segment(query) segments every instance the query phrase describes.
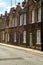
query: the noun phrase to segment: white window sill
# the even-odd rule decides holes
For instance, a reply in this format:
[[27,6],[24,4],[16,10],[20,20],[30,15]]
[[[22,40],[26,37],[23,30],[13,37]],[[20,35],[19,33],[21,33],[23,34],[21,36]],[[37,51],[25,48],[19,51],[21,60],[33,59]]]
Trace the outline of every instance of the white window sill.
[[16,40],[13,41],[16,42]]
[[37,21],[40,22],[42,21]]
[[22,43],[27,43],[25,41]]
[[37,42],[36,44],[41,44],[41,42],[39,43]]

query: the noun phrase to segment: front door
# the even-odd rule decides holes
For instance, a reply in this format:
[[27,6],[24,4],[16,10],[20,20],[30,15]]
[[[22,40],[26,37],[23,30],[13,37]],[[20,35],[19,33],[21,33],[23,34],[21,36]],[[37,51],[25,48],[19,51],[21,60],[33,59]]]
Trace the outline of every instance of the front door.
[[30,33],[30,46],[32,49],[32,33]]

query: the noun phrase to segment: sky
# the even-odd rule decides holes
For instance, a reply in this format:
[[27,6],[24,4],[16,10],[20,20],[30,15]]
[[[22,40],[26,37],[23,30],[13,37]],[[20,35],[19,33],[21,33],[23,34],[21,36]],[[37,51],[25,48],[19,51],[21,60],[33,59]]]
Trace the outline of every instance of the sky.
[[[6,10],[8,12],[9,12],[11,7],[11,0],[0,0],[0,14],[4,14]],[[15,7],[15,0],[12,0],[12,7]],[[22,3],[24,1],[22,0],[16,0],[16,6],[18,2]]]

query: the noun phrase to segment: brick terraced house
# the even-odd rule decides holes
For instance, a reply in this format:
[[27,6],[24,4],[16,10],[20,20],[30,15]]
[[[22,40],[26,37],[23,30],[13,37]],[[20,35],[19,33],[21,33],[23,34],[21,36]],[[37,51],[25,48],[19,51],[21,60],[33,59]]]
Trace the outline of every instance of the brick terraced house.
[[21,46],[31,48],[37,49],[41,49],[41,0],[24,0],[22,3],[22,7],[21,7],[19,2],[15,9],[14,7],[11,8],[9,13],[8,14],[6,10],[4,17],[2,14],[0,17],[0,42],[4,42],[8,44],[18,45]]

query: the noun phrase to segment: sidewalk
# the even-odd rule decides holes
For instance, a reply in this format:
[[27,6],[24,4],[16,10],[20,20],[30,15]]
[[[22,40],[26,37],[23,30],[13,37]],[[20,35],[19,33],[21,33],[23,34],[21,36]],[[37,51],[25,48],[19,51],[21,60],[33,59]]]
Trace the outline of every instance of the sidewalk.
[[7,44],[1,43],[0,44],[0,45],[7,46],[8,47],[17,49],[22,50],[29,52],[29,51],[34,53],[43,54],[43,52],[39,51],[41,50],[36,50],[28,48],[25,48],[17,46]]

